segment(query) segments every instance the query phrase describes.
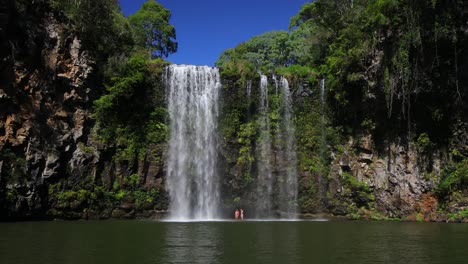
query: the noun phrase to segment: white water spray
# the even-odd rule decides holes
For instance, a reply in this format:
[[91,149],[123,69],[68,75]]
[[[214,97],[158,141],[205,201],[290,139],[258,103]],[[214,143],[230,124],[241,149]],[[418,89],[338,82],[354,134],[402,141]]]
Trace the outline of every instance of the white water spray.
[[170,197],[170,220],[207,220],[219,218],[219,204],[220,198],[219,189],[219,181],[217,169],[217,137],[218,99],[221,83],[218,69],[205,66],[172,65],[166,68],[166,92],[170,122],[170,136],[167,166],[167,185]]
[[292,120],[293,110],[292,99],[288,81],[283,77],[281,77],[280,83],[282,95],[282,101],[283,107],[282,120],[280,130],[283,148],[282,162],[285,164],[284,168],[279,168],[282,172],[278,180],[280,193],[279,202],[279,211],[286,213],[283,217],[291,219],[296,217],[297,209],[297,205],[298,185],[297,180],[298,176],[297,169],[297,157],[295,135],[295,128]]
[[269,107],[268,94],[268,79],[266,75],[261,75],[260,90],[260,97],[259,118],[258,123],[260,127],[260,138],[256,150],[258,174],[257,177],[257,190],[256,213],[257,218],[271,217],[273,185],[272,164],[271,160],[273,155],[271,145],[272,145],[270,133]]

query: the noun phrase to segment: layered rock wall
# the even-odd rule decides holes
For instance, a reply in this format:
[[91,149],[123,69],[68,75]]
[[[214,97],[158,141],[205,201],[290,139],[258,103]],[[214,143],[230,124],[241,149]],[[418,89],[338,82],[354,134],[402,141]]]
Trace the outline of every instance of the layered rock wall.
[[104,146],[97,141],[93,128],[95,124],[92,114],[93,102],[103,92],[97,73],[96,64],[91,55],[82,46],[79,36],[66,28],[63,22],[57,20],[57,15],[47,11],[47,2],[38,1],[29,5],[28,16],[22,17],[17,12],[15,1],[8,1],[4,8],[0,10],[1,63],[0,72],[2,77],[0,85],[0,206],[1,218],[10,219],[34,217],[85,218],[106,218],[112,215],[132,217],[144,211],[152,212],[157,201],[150,201],[137,211],[134,200],[113,201],[108,203],[98,203],[94,210],[90,210],[90,197],[96,195],[96,186],[103,186],[103,192],[108,193],[116,183],[121,186],[123,179],[133,174],[139,174],[137,185],[142,189],[162,188],[162,163],[160,159],[164,146],[149,146],[146,155],[141,159],[130,163],[113,160],[114,146]]

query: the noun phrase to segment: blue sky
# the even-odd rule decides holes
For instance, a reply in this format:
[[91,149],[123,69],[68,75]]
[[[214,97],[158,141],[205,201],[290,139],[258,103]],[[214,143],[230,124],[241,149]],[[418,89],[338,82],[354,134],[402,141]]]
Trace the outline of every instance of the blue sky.
[[[256,35],[273,30],[287,30],[290,18],[298,13],[302,5],[311,1],[307,0],[158,0],[162,5],[170,10],[172,14],[171,22],[175,27],[179,45],[177,53],[170,55],[168,61],[179,64],[189,64],[213,66],[219,55],[225,49],[230,48]],[[145,0],[119,0],[123,13],[127,16],[137,11]]]

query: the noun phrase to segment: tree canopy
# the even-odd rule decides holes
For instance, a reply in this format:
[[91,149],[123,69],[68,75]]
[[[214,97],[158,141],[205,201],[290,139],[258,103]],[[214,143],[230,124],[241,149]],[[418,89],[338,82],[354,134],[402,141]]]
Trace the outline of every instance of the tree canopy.
[[136,44],[139,46],[150,50],[153,57],[167,57],[168,55],[177,51],[178,44],[175,40],[176,36],[175,28],[169,22],[171,16],[171,12],[160,4],[152,0],[147,0],[137,12],[129,17],[129,21],[132,27]]

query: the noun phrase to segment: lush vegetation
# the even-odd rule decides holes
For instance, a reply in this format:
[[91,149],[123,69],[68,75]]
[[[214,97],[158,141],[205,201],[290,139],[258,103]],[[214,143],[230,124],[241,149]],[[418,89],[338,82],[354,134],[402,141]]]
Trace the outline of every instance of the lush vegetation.
[[[462,4],[448,1],[350,0],[331,1],[327,0],[319,0],[304,5],[298,14],[291,19],[290,32],[280,31],[262,34],[223,52],[217,63],[226,72],[234,71],[244,75],[246,70],[279,73],[286,76],[307,77],[312,81],[318,81],[318,76],[326,79],[328,95],[327,99],[332,108],[331,112],[335,125],[345,125],[348,130],[362,129],[363,121],[375,123],[372,129],[381,134],[390,129],[398,132],[405,128],[415,139],[422,133],[427,133],[430,139],[437,142],[446,141],[450,132],[450,124],[456,123],[464,110],[463,99],[466,95],[466,89],[461,89],[460,59],[464,53],[462,47],[467,41],[462,29],[463,21]],[[376,102],[372,99],[376,97],[384,101]]]
[[160,4],[154,1],[147,1],[142,5],[141,9],[129,17],[129,21],[134,33],[135,43],[139,46],[150,50],[153,57],[167,57],[168,55],[177,51],[177,42],[175,42],[176,35],[175,28],[168,23],[171,16],[170,11],[166,9]]
[[165,123],[166,112],[164,102],[164,90],[160,80],[163,68],[167,63],[162,59],[177,51],[177,43],[175,39],[175,29],[169,22],[172,13],[154,0],[147,0],[136,13],[126,19],[121,12],[118,2],[114,0],[93,1],[87,0],[74,1],[70,0],[51,0],[50,5],[56,12],[63,15],[71,30],[76,31],[82,40],[86,49],[92,51],[97,60],[98,71],[104,87],[102,96],[94,102],[94,116],[97,122],[95,134],[98,140],[117,147],[116,159],[133,160],[144,152],[144,146],[165,142],[167,131]]
[[[463,1],[428,0],[418,1],[392,0],[317,0],[304,5],[296,16],[291,19],[290,31],[273,31],[257,36],[223,52],[216,63],[221,69],[225,80],[240,75],[239,87],[244,87],[250,80],[258,78],[258,72],[285,76],[302,97],[295,97],[295,120],[300,167],[315,175],[327,175],[330,170],[330,156],[342,153],[345,147],[345,138],[355,138],[371,134],[379,152],[384,152],[390,142],[403,142],[407,149],[413,149],[419,154],[418,162],[424,175],[434,175],[431,161],[434,152],[446,149],[448,161],[442,165],[442,173],[435,178],[440,183],[437,193],[443,204],[459,194],[466,197],[466,161],[468,154],[466,147],[467,80],[463,73],[467,68],[465,48],[468,44],[464,24]],[[360,184],[353,176],[347,175],[339,181],[350,190],[351,199],[349,203],[372,206],[371,189]],[[301,190],[301,208],[307,207],[320,185],[310,176],[310,188]],[[252,121],[236,119],[227,130],[242,131]],[[320,100],[321,79],[325,84],[324,105]],[[244,104],[233,103],[237,108]],[[246,112],[249,106],[244,105]]]
[[[455,221],[466,218],[467,210],[458,210],[468,199],[468,160],[466,115],[467,111],[468,81],[464,73],[468,70],[466,22],[462,1],[433,0],[317,0],[304,5],[296,16],[290,19],[289,31],[275,31],[264,33],[223,52],[215,64],[220,68],[223,81],[220,124],[226,168],[231,168],[225,180],[223,194],[228,199],[227,203],[239,204],[251,198],[246,190],[254,190],[256,170],[255,155],[256,144],[261,140],[258,112],[259,102],[259,73],[287,78],[293,89],[298,165],[302,180],[298,202],[303,211],[313,213],[323,207],[331,208],[337,213],[357,218],[384,219],[378,212],[374,187],[356,178],[350,168],[340,172],[340,178],[331,178],[333,161],[343,153],[353,151],[350,141],[370,134],[376,145],[378,154],[383,154],[391,143],[397,142],[417,154],[422,177],[435,182],[434,195],[440,202],[440,209],[450,213],[448,218]],[[108,210],[131,203],[138,210],[147,208],[160,209],[167,207],[166,198],[156,184],[146,184],[140,170],[142,162],[152,159],[157,166],[163,167],[161,160],[168,133],[164,89],[161,78],[166,56],[177,51],[176,30],[169,22],[172,13],[154,0],[147,0],[136,13],[125,18],[116,0],[50,0],[43,3],[67,30],[78,36],[84,49],[95,59],[95,99],[92,105],[94,126],[91,137],[75,146],[90,160],[96,152],[110,161],[104,165],[117,171],[117,176],[100,169],[101,175],[85,175],[77,181],[73,176],[52,178],[40,192],[47,194],[47,201],[54,210],[51,215],[80,218],[75,212],[87,207],[89,213]],[[31,180],[25,176],[27,163],[25,155],[18,155],[8,148],[2,148],[0,158],[4,172],[0,181],[17,182]],[[269,109],[268,118],[274,147],[278,147],[279,122],[282,111],[280,94],[273,92],[274,86],[270,83]],[[31,1],[16,0],[18,14],[30,13]],[[0,195],[15,205],[17,194],[15,188],[0,191]],[[444,159],[440,173],[433,172],[432,159],[436,152]],[[339,194],[331,194],[328,187],[334,184],[340,187]],[[426,217],[422,209],[414,215],[418,221]],[[428,204],[434,204],[429,197]]]
[[169,22],[171,15],[170,11],[155,1],[152,0],[145,2],[139,10],[128,18],[124,18],[117,0],[103,0],[99,1],[87,0],[51,0],[50,5],[55,11],[65,17],[65,21],[69,28],[80,34],[80,38],[84,43],[87,49],[92,52],[99,62],[105,63],[109,57],[117,55],[127,54],[132,51],[140,49],[148,51],[153,57],[167,57],[168,55],[177,51],[177,46],[175,30]]
[[[149,159],[159,166],[164,146],[168,135],[164,88],[161,78],[164,66],[168,64],[163,58],[177,51],[175,29],[169,22],[172,13],[154,0],[147,0],[138,11],[127,18],[123,16],[117,1],[113,0],[94,1],[88,0],[50,0],[50,8],[66,23],[68,30],[77,33],[85,50],[89,50],[96,61],[96,73],[101,90],[93,105],[93,116],[96,122],[89,141],[78,143],[78,148],[88,157],[92,157],[96,151],[96,144],[101,146],[102,155],[110,160],[108,166],[120,168],[120,175],[81,175],[82,179],[78,182],[69,177],[63,177],[51,182],[47,190],[49,203],[54,210],[47,214],[59,217],[82,218],[75,213],[85,208],[91,213],[99,214],[103,212],[105,217],[109,217],[113,208],[126,203],[133,204],[135,210],[162,208],[167,207],[164,196],[155,185],[146,185],[138,169],[141,163]],[[110,174],[105,169],[102,174]],[[86,146],[90,141],[93,146]],[[121,210],[122,214],[129,213]]]

